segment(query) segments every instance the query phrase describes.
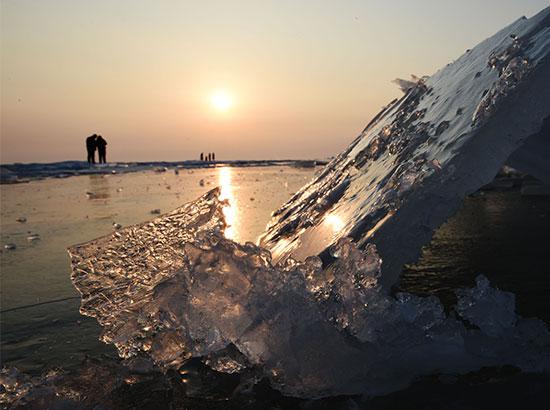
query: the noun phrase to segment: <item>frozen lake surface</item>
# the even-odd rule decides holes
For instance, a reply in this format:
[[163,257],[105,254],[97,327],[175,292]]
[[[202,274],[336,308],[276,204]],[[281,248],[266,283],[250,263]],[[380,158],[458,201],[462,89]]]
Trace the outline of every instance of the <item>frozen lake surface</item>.
[[[297,190],[313,177],[315,168],[275,167],[236,168],[227,167],[187,170],[180,170],[177,176],[172,168],[165,172],[146,171],[116,175],[98,175],[80,176],[63,179],[45,179],[24,184],[0,185],[2,201],[1,226],[1,306],[2,346],[2,364],[13,365],[25,371],[41,370],[45,365],[66,366],[80,363],[84,354],[114,353],[114,349],[98,341],[99,327],[94,320],[81,316],[78,311],[81,300],[70,279],[69,257],[65,248],[113,232],[113,222],[125,226],[142,222],[157,216],[150,211],[157,210],[164,213],[194,199],[217,186],[223,186],[230,195],[234,206],[233,225],[234,239],[240,242],[253,241],[264,230],[272,211],[281,205]],[[17,248],[9,251],[3,247],[7,244],[14,244]],[[35,233],[41,239],[27,240]],[[26,218],[26,223],[17,222],[18,218]],[[67,299],[54,303],[46,303],[58,299]]]
[[[156,208],[164,213],[196,198],[208,190],[223,183],[230,185],[236,212],[234,222],[235,239],[240,242],[253,241],[263,230],[272,212],[315,174],[316,170],[287,167],[262,167],[258,168],[224,168],[181,171],[177,176],[172,170],[162,173],[149,171],[120,175],[96,175],[36,181],[26,184],[0,185],[2,197],[1,232],[1,287],[2,365],[15,366],[22,370],[37,374],[49,366],[71,367],[80,364],[85,355],[97,356],[105,353],[116,357],[115,348],[97,341],[100,329],[96,321],[79,314],[80,297],[71,282],[67,247],[113,232],[113,221],[124,226],[145,221],[155,217],[150,212]],[[453,291],[459,287],[472,285],[477,274],[484,273],[496,287],[516,293],[519,313],[527,317],[536,316],[550,323],[550,282],[546,274],[550,271],[550,256],[547,251],[547,233],[550,229],[550,197],[521,197],[518,188],[506,191],[489,191],[468,198],[460,211],[437,231],[417,263],[405,267],[397,289],[421,295],[435,294],[448,304],[454,303]],[[2,247],[8,243],[16,244],[16,250],[7,250]],[[30,241],[26,238],[37,233],[41,239]],[[28,219],[25,223],[17,222],[20,217]]]

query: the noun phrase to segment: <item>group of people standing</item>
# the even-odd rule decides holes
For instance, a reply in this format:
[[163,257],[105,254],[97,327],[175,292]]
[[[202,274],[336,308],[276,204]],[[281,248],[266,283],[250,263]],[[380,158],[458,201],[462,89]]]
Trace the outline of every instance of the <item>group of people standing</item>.
[[215,153],[213,152],[211,153],[201,153],[200,156],[200,161],[206,161],[210,162],[211,161],[215,161]]
[[86,138],[87,160],[89,164],[96,164],[95,157],[95,151],[98,150],[98,157],[99,163],[106,163],[106,151],[107,141],[100,135],[94,134]]
[[[98,163],[106,163],[106,150],[107,142],[102,136],[97,134],[94,134],[86,138],[87,160],[89,164],[95,164],[95,153],[97,149],[98,155]],[[216,157],[214,152],[207,153],[201,152],[200,155],[200,161],[216,161]]]

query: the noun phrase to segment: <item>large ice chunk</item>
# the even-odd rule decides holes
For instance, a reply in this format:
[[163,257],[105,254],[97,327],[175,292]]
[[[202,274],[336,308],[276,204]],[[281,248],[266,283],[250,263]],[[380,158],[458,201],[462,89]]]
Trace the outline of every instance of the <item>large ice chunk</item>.
[[549,370],[549,332],[541,321],[523,319],[514,314],[514,297],[490,287],[485,278],[479,278],[477,288],[461,291],[455,314],[446,316],[440,303],[435,297],[424,298],[404,293],[391,297],[385,292],[379,281],[383,264],[374,245],[368,245],[361,250],[348,238],[343,238],[329,248],[333,263],[325,267],[316,255],[301,262],[289,259],[273,265],[270,252],[251,243],[239,244],[224,237],[223,202],[218,199],[219,190],[214,190],[199,199],[153,221],[119,230],[110,235],[70,249],[74,284],[82,294],[81,313],[97,318],[104,329],[101,339],[115,345],[123,358],[147,355],[160,367],[177,369],[190,357],[199,357],[215,370],[230,373],[246,371],[256,381],[266,376],[274,387],[289,395],[304,397],[316,397],[358,393],[379,394],[402,387],[418,376],[435,372],[462,372],[488,365],[511,364],[527,370]]
[[[351,237],[362,247],[373,242],[384,261],[382,283],[387,289],[396,282],[403,263],[415,261],[422,245],[429,240],[434,230],[458,209],[463,198],[491,181],[508,158],[519,148],[521,153],[512,157],[515,166],[522,167],[528,162],[526,172],[534,172],[541,180],[550,179],[546,158],[539,153],[549,150],[550,142],[548,131],[541,139],[538,133],[545,119],[550,117],[550,7],[530,19],[522,18],[503,29],[431,76],[398,83],[405,92],[403,97],[390,103],[369,123],[362,133],[313,180],[276,211],[259,244],[271,250],[275,262],[290,257],[299,260],[324,252],[341,237]],[[522,149],[522,144],[537,134],[536,145]]]
[[[234,243],[223,235],[227,227],[218,190],[148,223],[121,229],[113,234],[70,249],[73,282],[82,295],[81,313],[97,318],[103,327],[102,340],[115,345],[122,357],[149,356],[161,369],[177,368],[194,356],[218,371],[230,373],[244,372],[254,381],[265,377],[285,395],[316,397],[361,393],[378,394],[398,389],[422,374],[470,371],[485,366],[508,364],[530,371],[550,371],[550,335],[543,321],[516,316],[514,296],[491,287],[483,276],[472,289],[458,291],[458,304],[448,316],[438,299],[402,293],[391,297],[387,289],[394,283],[403,263],[413,259],[433,230],[458,208],[462,197],[489,182],[509,156],[550,117],[550,7],[529,20],[522,17],[429,78],[400,83],[407,93],[380,112],[350,147],[331,162],[320,175],[273,215],[273,220],[259,245]],[[518,156],[522,161],[532,149]]]

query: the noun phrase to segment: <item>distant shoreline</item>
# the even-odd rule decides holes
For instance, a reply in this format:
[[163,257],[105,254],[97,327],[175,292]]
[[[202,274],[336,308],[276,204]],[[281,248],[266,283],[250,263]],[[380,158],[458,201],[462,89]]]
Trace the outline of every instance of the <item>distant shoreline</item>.
[[280,166],[289,166],[301,168],[308,168],[327,164],[329,160],[244,160],[210,161],[188,160],[184,161],[162,161],[140,162],[120,162],[90,165],[84,161],[68,161],[49,163],[17,163],[0,165],[0,184],[13,184],[24,183],[49,178],[66,178],[74,176],[110,174],[121,174],[149,170],[164,172],[170,169],[186,169],[213,168],[225,166],[234,167],[257,167]]

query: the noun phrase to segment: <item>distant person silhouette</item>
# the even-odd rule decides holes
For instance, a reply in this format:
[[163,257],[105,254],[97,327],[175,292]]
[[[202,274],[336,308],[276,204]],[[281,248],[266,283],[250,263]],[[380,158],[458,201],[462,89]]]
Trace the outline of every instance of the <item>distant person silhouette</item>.
[[204,161],[204,153],[201,152],[200,157],[200,161]]
[[212,160],[215,161],[215,154],[213,151],[212,156]]
[[99,157],[99,163],[106,163],[106,151],[107,141],[100,135],[98,135],[96,141]]
[[97,134],[94,134],[86,138],[87,160],[89,165],[94,164],[95,164],[95,152],[97,148],[97,144],[96,140],[97,138]]

